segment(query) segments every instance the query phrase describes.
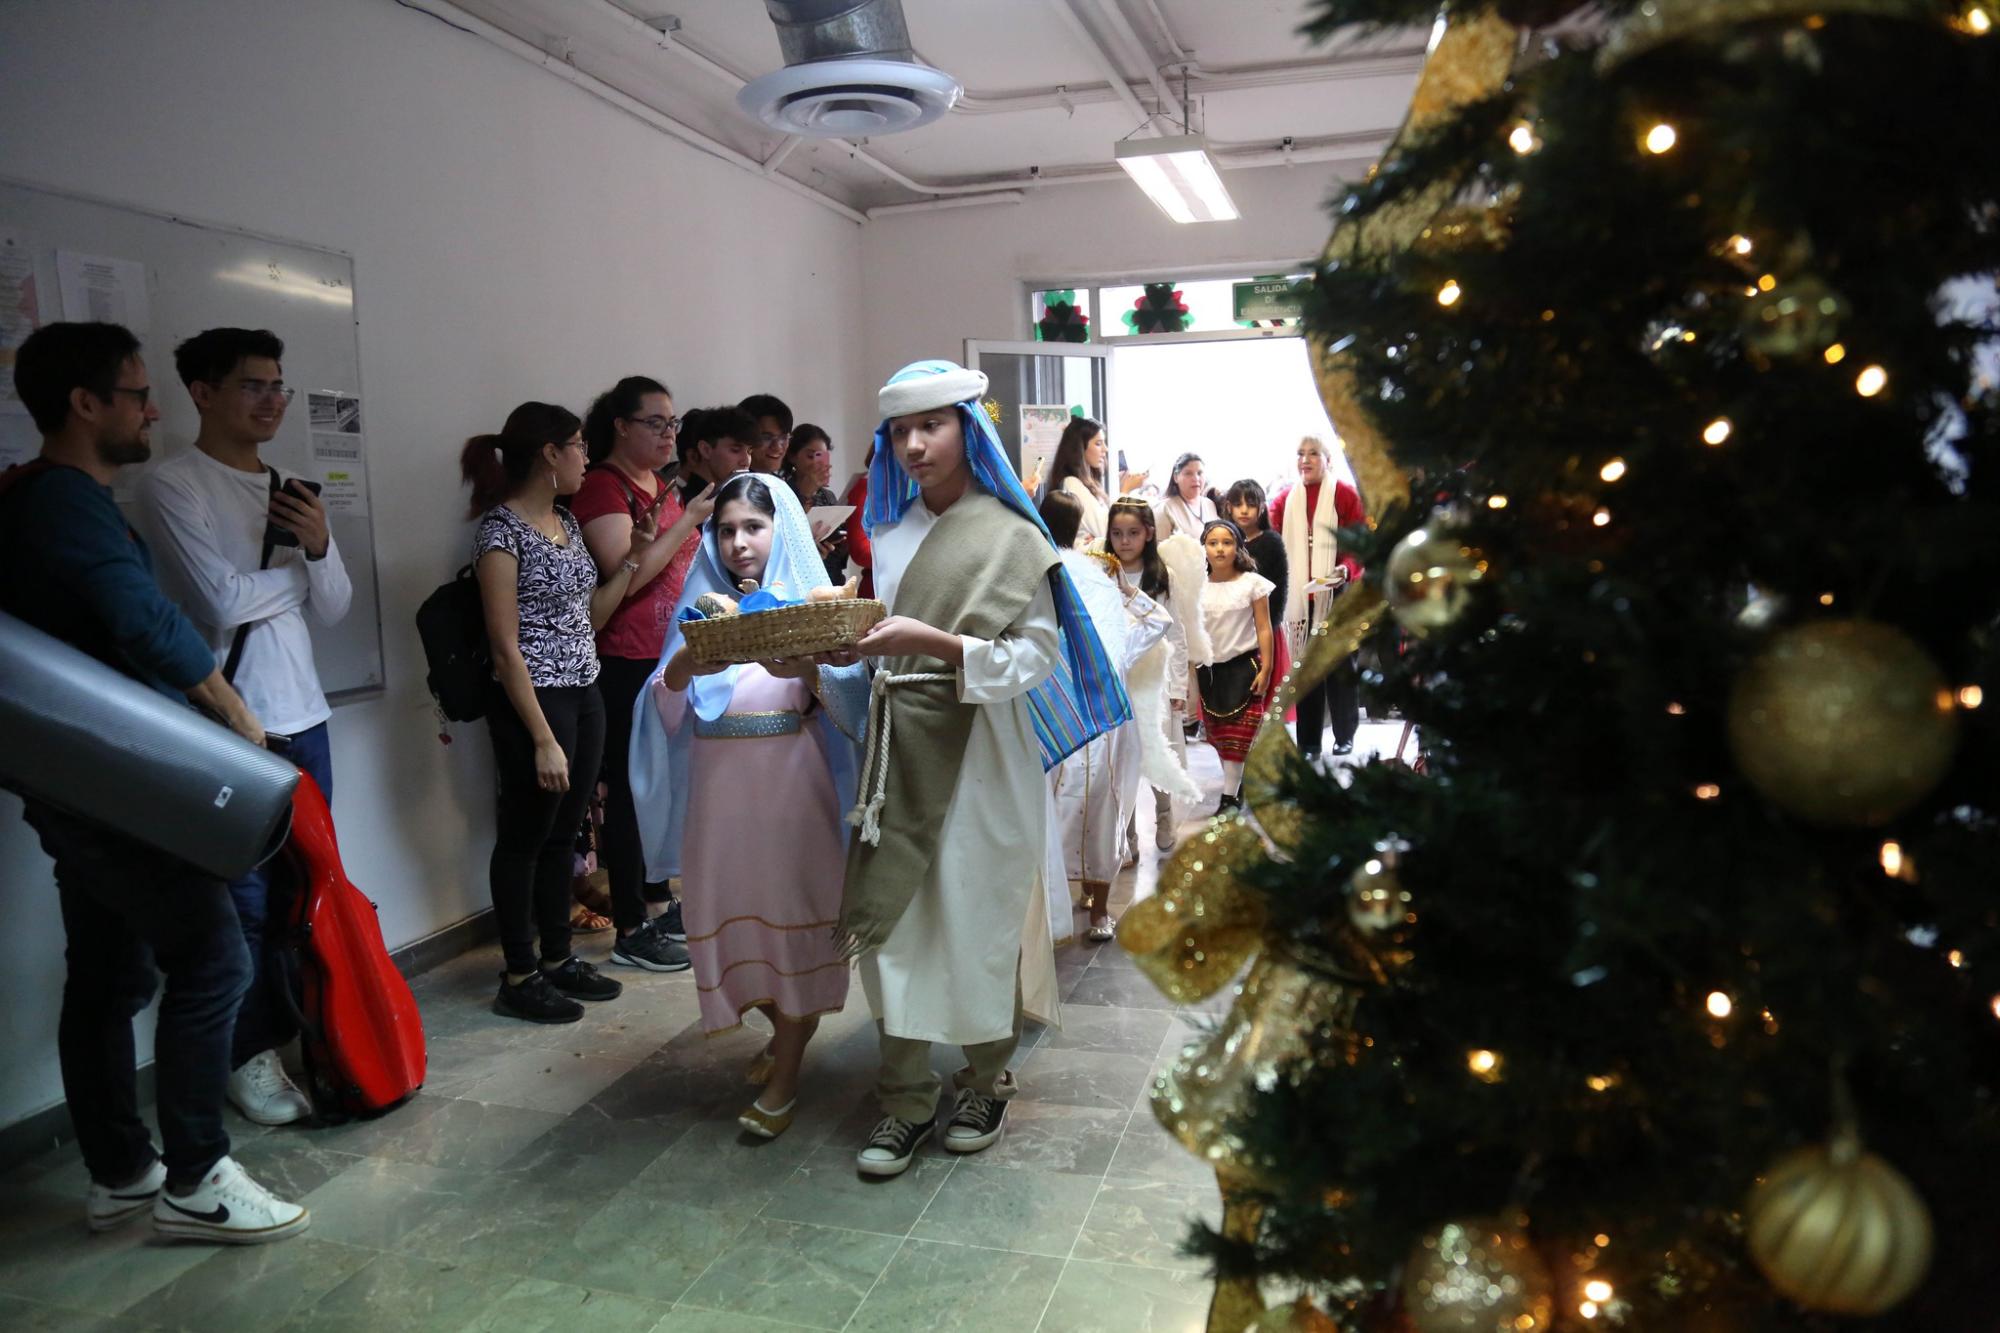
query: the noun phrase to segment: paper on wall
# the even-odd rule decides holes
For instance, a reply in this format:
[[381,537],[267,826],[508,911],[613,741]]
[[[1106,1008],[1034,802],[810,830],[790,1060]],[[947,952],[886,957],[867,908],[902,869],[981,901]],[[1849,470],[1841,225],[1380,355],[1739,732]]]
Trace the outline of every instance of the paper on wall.
[[59,249],[56,253],[57,282],[64,318],[73,321],[99,321],[119,324],[143,337],[149,328],[150,306],[144,265],[138,261],[89,255]]
[[310,444],[313,473],[324,486],[320,497],[329,514],[366,514],[369,508],[365,457],[366,441],[361,429],[361,414],[358,396],[337,391],[312,391],[307,394]]
[[[16,350],[40,324],[39,298],[37,292],[33,249],[24,234],[9,229],[0,229],[0,414],[26,417],[26,408],[13,388],[13,371]],[[12,440],[12,434],[0,439],[0,449],[6,449]]]
[[1063,405],[1023,405],[1019,408],[1021,468],[1021,478],[1044,478],[1062,434],[1071,419],[1069,408]]

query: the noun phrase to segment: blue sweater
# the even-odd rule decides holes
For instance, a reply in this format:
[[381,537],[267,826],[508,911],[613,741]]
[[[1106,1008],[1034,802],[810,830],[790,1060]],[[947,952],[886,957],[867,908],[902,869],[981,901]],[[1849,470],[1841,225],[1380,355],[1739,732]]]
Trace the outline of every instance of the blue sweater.
[[119,511],[110,489],[76,467],[57,466],[16,481],[0,499],[0,609],[175,698],[208,677],[216,668],[215,653],[156,584],[149,549]]

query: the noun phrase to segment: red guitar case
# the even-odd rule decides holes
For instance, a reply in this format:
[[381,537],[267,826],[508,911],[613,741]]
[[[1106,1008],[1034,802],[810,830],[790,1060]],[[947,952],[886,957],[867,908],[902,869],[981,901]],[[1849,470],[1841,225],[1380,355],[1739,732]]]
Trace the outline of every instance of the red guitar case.
[[292,828],[281,858],[290,881],[289,935],[278,951],[284,992],[296,1001],[305,1061],[318,1111],[372,1116],[402,1103],[422,1087],[426,1072],[426,1048],[420,1013],[410,987],[390,959],[381,934],[375,905],[352,884],[342,866],[328,804],[311,776],[302,772],[293,799]]

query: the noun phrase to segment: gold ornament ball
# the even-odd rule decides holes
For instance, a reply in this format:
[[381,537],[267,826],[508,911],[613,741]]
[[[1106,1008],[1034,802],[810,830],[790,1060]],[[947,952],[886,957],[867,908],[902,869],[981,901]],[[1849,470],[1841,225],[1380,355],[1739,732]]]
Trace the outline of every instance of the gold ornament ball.
[[1740,770],[1766,798],[1799,818],[1823,826],[1876,826],[1886,823],[1922,799],[1941,780],[1954,755],[1958,731],[1955,701],[1939,668],[1916,642],[1893,626],[1855,619],[1818,621],[1782,631],[1742,671],[1732,689],[1727,718],[1730,746]]
[[1350,879],[1347,908],[1351,924],[1364,934],[1375,935],[1409,923],[1413,897],[1402,884],[1398,870],[1386,857],[1377,854],[1358,867]]
[[1402,1294],[1406,1314],[1417,1333],[1545,1333],[1553,1327],[1553,1278],[1522,1230],[1491,1219],[1449,1221],[1421,1238],[1406,1263]]
[[1745,347],[1768,360],[1797,360],[1817,357],[1838,338],[1839,330],[1850,310],[1846,299],[1817,276],[1809,273],[1781,281],[1769,291],[1759,291],[1746,301],[1742,319],[1742,335]]
[[1443,524],[1433,524],[1410,533],[1395,545],[1389,558],[1385,591],[1393,615],[1402,627],[1420,638],[1457,623],[1472,603],[1478,589],[1489,573],[1489,564],[1483,552]]
[[1920,1285],[1932,1258],[1933,1230],[1928,1210],[1908,1180],[1881,1158],[1863,1150],[1854,1134],[1842,1133],[1829,1144],[1796,1151],[1777,1162],[1754,1189],[1745,1208],[1749,1249],[1759,1268],[1778,1292],[1805,1308],[1843,1315],[1874,1315],[1897,1305]]

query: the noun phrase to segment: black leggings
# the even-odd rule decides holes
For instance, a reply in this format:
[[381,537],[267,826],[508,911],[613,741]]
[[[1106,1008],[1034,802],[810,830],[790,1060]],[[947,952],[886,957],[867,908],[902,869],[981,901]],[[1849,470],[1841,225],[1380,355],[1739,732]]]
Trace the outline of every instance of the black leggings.
[[606,712],[603,775],[606,793],[600,860],[606,870],[613,917],[619,932],[625,934],[645,923],[647,900],[664,901],[664,884],[651,893],[645,879],[644,851],[630,787],[629,762],[633,707],[656,665],[656,661],[602,656],[598,683]]
[[1358,730],[1359,718],[1358,667],[1355,655],[1350,656],[1334,667],[1325,680],[1299,696],[1296,703],[1299,748],[1309,758],[1320,754],[1324,727],[1330,717],[1336,746],[1352,744]]
[[535,971],[537,933],[541,959],[554,964],[570,956],[570,904],[575,842],[601,762],[605,727],[604,707],[596,685],[577,687],[536,687],[535,694],[548,724],[569,762],[568,789],[560,793],[543,790],[536,781],[533,739],[504,695],[498,691],[488,717],[498,779],[496,839],[490,863],[490,888],[507,970],[517,975]]

